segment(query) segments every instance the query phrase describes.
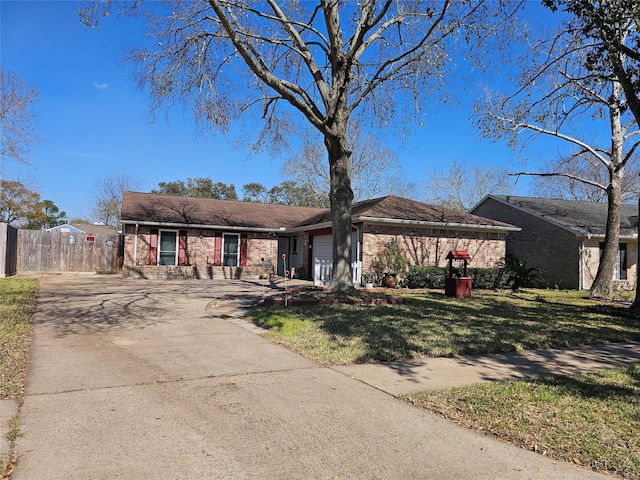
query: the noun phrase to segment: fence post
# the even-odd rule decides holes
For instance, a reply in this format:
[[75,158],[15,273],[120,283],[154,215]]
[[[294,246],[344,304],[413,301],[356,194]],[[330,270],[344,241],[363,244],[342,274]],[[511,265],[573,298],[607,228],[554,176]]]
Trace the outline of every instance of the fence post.
[[14,227],[4,222],[0,222],[0,278],[17,274],[16,273],[17,259],[17,229]]

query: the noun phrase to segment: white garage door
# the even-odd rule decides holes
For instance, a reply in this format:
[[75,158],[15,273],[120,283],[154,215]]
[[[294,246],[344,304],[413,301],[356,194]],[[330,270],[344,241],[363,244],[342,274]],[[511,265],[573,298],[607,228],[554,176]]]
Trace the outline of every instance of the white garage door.
[[317,236],[313,237],[313,251],[312,249],[314,259],[332,261],[332,235],[327,235],[323,236]]
[[[312,251],[313,259],[313,276],[314,284],[317,285],[324,283],[330,278],[333,268],[332,234],[331,235],[317,236],[313,237],[313,247]],[[353,283],[360,283],[361,269],[361,261],[352,261],[353,273]],[[352,258],[357,259],[359,250],[357,232],[352,232]]]
[[313,246],[312,250],[313,260],[313,279],[315,285],[320,285],[327,282],[330,278],[332,270],[332,235],[326,235],[324,236],[317,236],[313,237]]

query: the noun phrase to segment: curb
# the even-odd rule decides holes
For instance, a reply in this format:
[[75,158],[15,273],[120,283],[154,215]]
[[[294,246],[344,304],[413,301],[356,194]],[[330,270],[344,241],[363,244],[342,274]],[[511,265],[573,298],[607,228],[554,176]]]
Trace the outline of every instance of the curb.
[[0,460],[2,460],[10,458],[13,452],[11,450],[11,442],[8,435],[11,430],[14,417],[19,413],[19,405],[20,399],[14,398],[7,399],[0,399]]

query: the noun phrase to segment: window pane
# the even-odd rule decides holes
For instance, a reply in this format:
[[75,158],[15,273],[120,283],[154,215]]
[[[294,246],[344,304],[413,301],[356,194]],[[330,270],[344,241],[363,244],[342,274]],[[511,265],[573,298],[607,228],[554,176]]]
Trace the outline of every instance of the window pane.
[[176,265],[177,237],[177,232],[161,231],[160,234],[160,239],[159,258],[158,265]]
[[238,265],[238,261],[239,239],[238,235],[224,235],[224,236],[223,266],[232,266],[234,267]]

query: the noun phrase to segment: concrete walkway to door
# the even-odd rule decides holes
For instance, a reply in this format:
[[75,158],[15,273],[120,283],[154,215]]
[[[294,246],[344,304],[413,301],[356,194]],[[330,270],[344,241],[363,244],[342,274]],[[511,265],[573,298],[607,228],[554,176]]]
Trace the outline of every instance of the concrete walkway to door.
[[212,317],[205,309],[214,298],[229,294],[238,295],[248,304],[260,298],[261,284],[238,281],[144,281],[97,277],[43,277],[36,311],[24,406],[21,412],[21,434],[15,447],[20,458],[12,479],[284,479],[599,479],[606,477],[481,436],[400,401],[386,393],[332,369],[320,367],[225,318]]

